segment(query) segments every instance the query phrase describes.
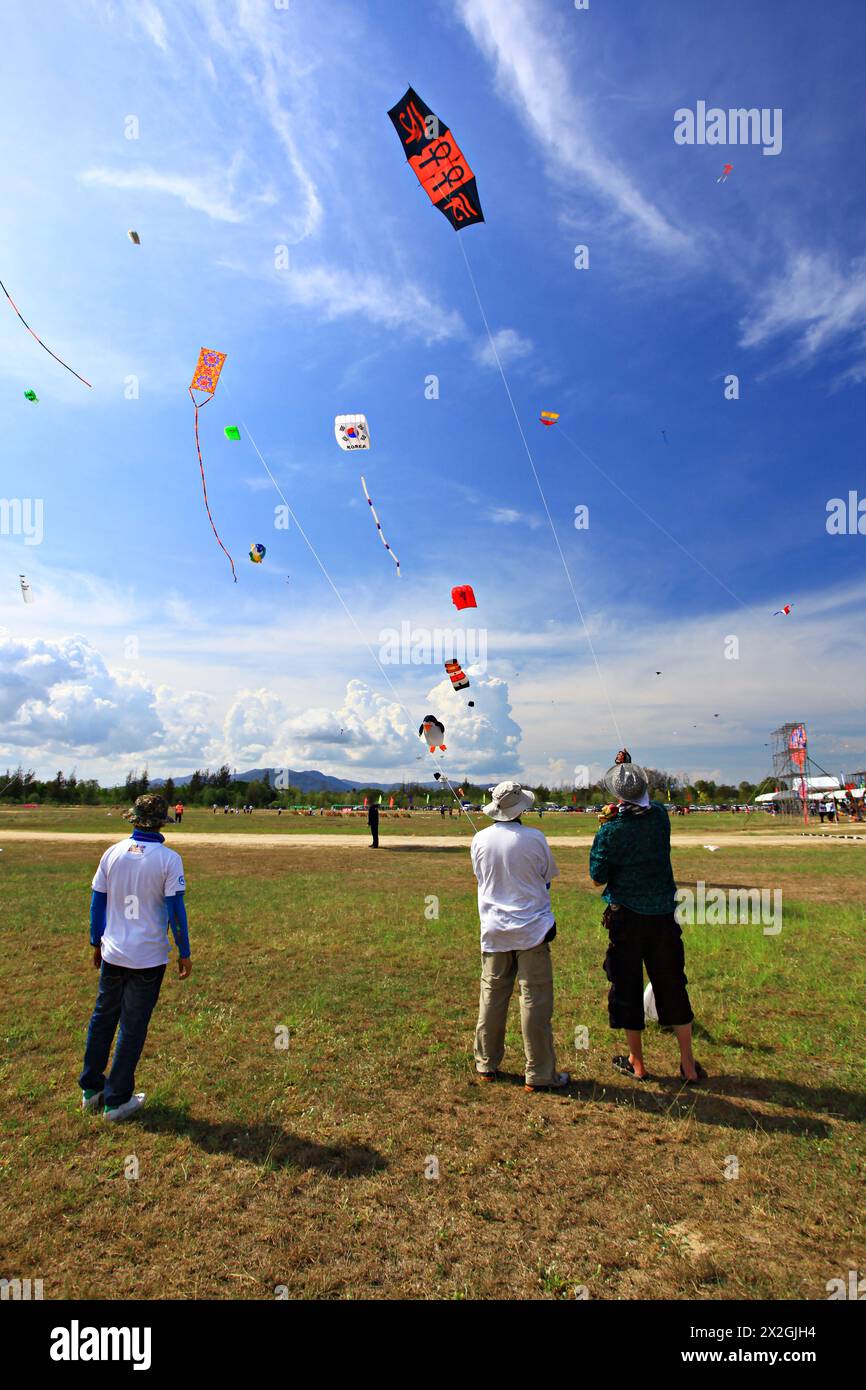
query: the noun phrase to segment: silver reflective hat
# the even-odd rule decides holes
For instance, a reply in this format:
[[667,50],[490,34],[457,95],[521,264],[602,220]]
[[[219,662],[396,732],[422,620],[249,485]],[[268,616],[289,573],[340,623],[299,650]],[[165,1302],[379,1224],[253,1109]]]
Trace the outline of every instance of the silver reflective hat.
[[534,804],[534,794],[527,789],[523,789],[519,783],[510,781],[497,784],[494,788],[489,789],[493,800],[483,807],[483,813],[493,820],[502,822],[514,820]]
[[622,800],[638,803],[645,798],[648,788],[648,776],[643,768],[633,763],[625,762],[611,767],[604,776],[604,785],[611,794]]

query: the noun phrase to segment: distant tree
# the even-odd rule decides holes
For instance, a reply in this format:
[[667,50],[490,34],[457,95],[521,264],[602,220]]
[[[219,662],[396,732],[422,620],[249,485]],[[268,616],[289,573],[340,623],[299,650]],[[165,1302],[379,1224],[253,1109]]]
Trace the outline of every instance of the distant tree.
[[224,763],[212,777],[208,779],[211,785],[224,788],[229,787],[232,781],[232,768],[228,765]]
[[192,775],[187,785],[187,794],[188,798],[191,802],[195,802],[205,783],[205,776],[200,770],[195,770]]
[[176,790],[174,780],[169,776],[165,782],[163,789],[163,793],[169,806],[174,803],[176,795]]

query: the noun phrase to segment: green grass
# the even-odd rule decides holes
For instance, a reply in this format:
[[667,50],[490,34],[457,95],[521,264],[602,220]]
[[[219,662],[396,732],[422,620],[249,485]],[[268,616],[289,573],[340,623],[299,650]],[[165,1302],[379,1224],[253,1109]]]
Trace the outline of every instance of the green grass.
[[[214,814],[209,809],[193,808],[185,813],[181,826],[169,825],[167,835],[178,840],[190,832],[213,834],[343,835],[352,833],[363,839],[367,836],[366,813],[309,815],[296,813],[256,810],[251,816]],[[126,807],[50,807],[27,810],[0,805],[0,830],[23,830],[98,833],[116,837],[130,830],[122,815]],[[719,812],[694,812],[684,817],[672,816],[672,832],[712,838],[730,832],[753,835],[788,833],[798,834],[805,829],[802,822],[773,817],[759,811],[748,815]],[[380,809],[380,836],[464,836],[473,834],[472,822],[454,806],[452,815],[443,817],[434,810],[419,808],[412,812]],[[599,827],[595,814],[563,813],[528,814],[523,821],[539,828],[549,837],[581,835],[590,839]],[[866,834],[866,826],[846,823],[822,828],[825,834]],[[489,823],[480,812],[470,813],[479,830]],[[816,832],[821,828],[816,820],[808,828]]]
[[[87,945],[87,904],[98,845],[6,842],[0,861],[0,1121],[0,1274],[44,1278],[46,1297],[269,1298],[284,1284],[293,1298],[570,1298],[584,1285],[592,1298],[824,1298],[826,1280],[866,1266],[862,1201],[866,1080],[861,1046],[866,862],[858,845],[676,850],[677,881],[783,888],[785,924],[776,938],[749,926],[684,928],[699,1057],[713,1078],[704,1092],[678,1086],[672,1038],[650,1028],[646,1056],[656,1080],[640,1088],[610,1069],[621,1039],[607,1028],[600,903],[587,884],[584,849],[558,849],[555,1031],[560,1061],[577,1080],[570,1096],[525,1095],[517,1012],[513,1008],[506,1061],[514,1082],[479,1087],[471,1060],[479,964],[474,882],[463,847],[373,854],[330,845],[279,849],[191,845],[184,851],[195,973],[184,983],[169,969],[136,1081],[149,1101],[139,1120],[112,1130],[79,1112],[76,1080],[96,983]],[[590,1050],[574,1050],[577,1026],[589,1028]],[[423,916],[429,894],[440,899],[439,921]],[[440,1161],[438,1182],[423,1176],[430,1154]],[[289,1029],[288,1050],[274,1047],[277,1027]],[[123,1176],[130,1155],[139,1161],[138,1180]],[[730,1155],[740,1162],[737,1180],[724,1178]]]

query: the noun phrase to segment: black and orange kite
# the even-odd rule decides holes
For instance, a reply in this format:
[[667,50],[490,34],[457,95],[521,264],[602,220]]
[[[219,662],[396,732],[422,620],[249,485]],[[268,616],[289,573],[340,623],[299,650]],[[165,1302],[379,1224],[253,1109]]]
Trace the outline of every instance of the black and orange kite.
[[387,112],[402,143],[406,158],[431,201],[448,219],[456,231],[484,220],[474,174],[448,127],[441,122],[410,86],[399,102]]

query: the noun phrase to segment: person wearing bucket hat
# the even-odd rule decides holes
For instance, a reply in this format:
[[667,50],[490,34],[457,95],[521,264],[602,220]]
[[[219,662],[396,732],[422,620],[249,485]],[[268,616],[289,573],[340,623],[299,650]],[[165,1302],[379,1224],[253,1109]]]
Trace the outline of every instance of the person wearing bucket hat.
[[676,888],[670,858],[670,821],[664,805],[649,800],[647,771],[629,760],[615,763],[604,776],[604,786],[617,800],[615,812],[597,831],[590,852],[590,875],[596,887],[602,887],[607,906],[602,920],[610,938],[603,968],[609,981],[608,1008],[611,1029],[625,1029],[629,1055],[613,1057],[614,1068],[641,1081],[648,1079],[643,1057],[642,1038],[645,1020],[643,970],[645,966],[655,998],[659,1024],[673,1028],[680,1048],[680,1078],[687,1084],[695,1084],[707,1075],[692,1054],[692,1012],[688,994],[682,933],[675,916]]
[[534,804],[534,794],[516,782],[506,781],[491,789],[491,801],[482,808],[493,824],[474,835],[470,856],[478,884],[482,963],[479,1011],[474,1044],[475,1071],[487,1082],[497,1076],[504,1056],[507,1012],[516,981],[519,987],[521,1026],[525,1056],[525,1090],[563,1089],[570,1081],[568,1073],[557,1071],[552,1025],[553,981],[550,942],[557,932],[550,901],[550,883],[559,873],[546,839],[540,831],[523,825],[520,816]]
[[[170,819],[166,799],[156,792],[139,796],[124,818],[133,823],[132,838],[117,843],[103,854],[92,883],[91,936],[94,966],[100,969],[99,992],[88,1030],[83,1070],[79,1079],[83,1110],[101,1110],[107,1121],[125,1120],[143,1106],[145,1095],[134,1092],[135,1070],[141,1055],[169,957],[168,928],[172,931],[179,953],[179,975],[184,980],[191,974],[190,946],[184,901],[185,881],[181,857],[166,845],[160,829]],[[120,1025],[110,1072],[106,1075],[111,1046]]]

